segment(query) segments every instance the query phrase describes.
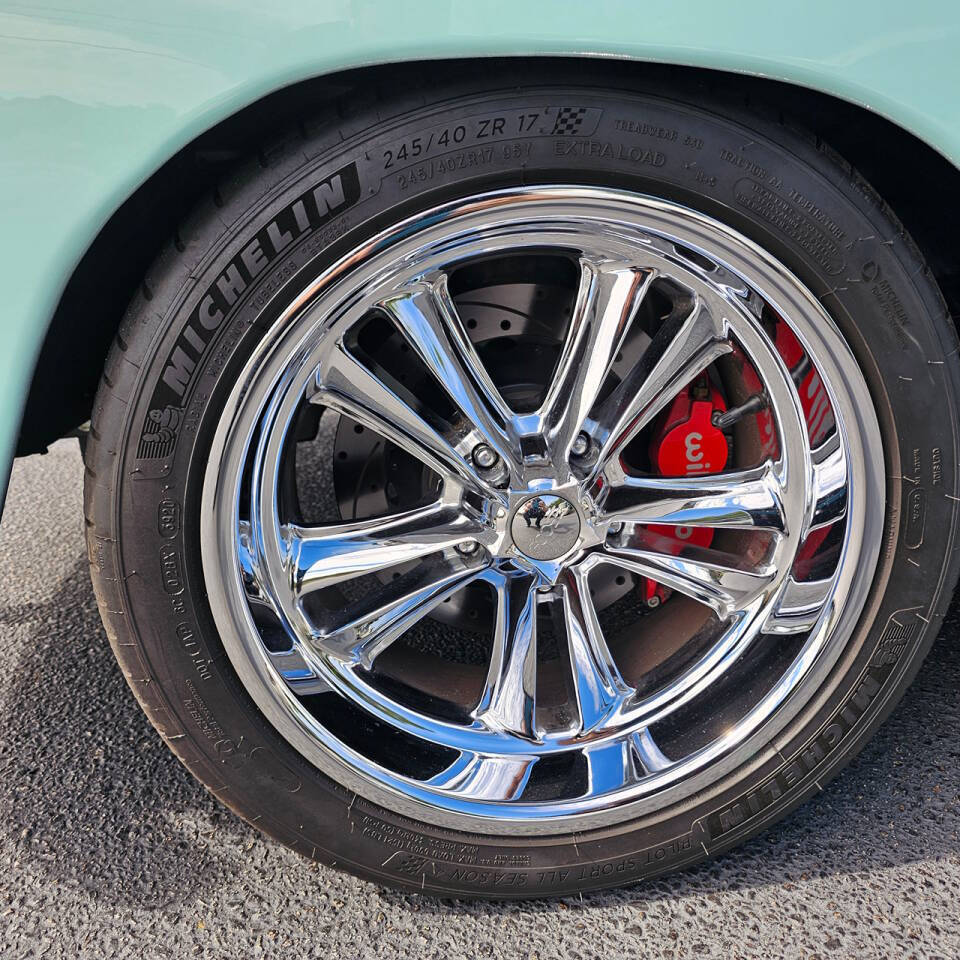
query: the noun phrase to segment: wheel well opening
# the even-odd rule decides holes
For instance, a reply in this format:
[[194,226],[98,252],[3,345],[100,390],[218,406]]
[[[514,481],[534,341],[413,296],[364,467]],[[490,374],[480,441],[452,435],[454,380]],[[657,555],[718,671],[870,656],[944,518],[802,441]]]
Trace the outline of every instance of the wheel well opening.
[[[80,261],[65,288],[46,335],[27,398],[16,454],[44,451],[47,445],[88,420],[105,359],[127,306],[161,248],[196,203],[235,163],[262,149],[272,133],[279,134],[323,106],[334,103],[346,115],[376,89],[434,90],[447,81],[487,83],[495,75],[503,86],[570,80],[570,58],[546,58],[532,62],[507,59],[393,64],[360,69],[301,82],[263,98],[196,138],[158,169],[111,216]],[[960,274],[952,232],[941,211],[960,205],[960,171],[928,145],[896,125],[866,109],[831,96],[781,82],[687,67],[577,58],[576,81],[639,89],[671,90],[713,103],[719,97],[776,108],[814,133],[860,171],[896,213],[923,252],[955,316],[960,314]]]

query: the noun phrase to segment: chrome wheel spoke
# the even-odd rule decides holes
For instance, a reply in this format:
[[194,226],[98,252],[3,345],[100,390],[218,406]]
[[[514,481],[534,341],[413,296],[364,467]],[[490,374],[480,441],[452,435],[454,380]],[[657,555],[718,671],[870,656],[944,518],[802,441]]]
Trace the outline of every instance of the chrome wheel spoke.
[[536,629],[537,595],[534,577],[529,575],[509,575],[490,578],[496,593],[496,609],[492,653],[483,691],[474,713],[476,721],[488,729],[505,732],[530,740],[538,739],[536,724],[536,668],[537,658]]
[[481,442],[488,444],[510,467],[515,475],[518,471],[519,450],[517,440],[510,430],[513,416],[490,377],[467,334],[448,291],[446,276],[441,275],[431,280],[421,280],[400,294],[386,299],[380,304],[453,402],[473,433],[469,441],[471,448]]
[[622,705],[632,691],[622,678],[604,638],[591,597],[587,574],[580,567],[569,573],[559,588],[568,650],[574,701],[578,711],[580,732],[587,732],[599,726]]
[[474,798],[484,801],[507,801],[516,799],[522,794],[537,758],[533,756],[512,755],[500,756],[463,752],[448,768],[426,782],[429,787],[441,790],[450,795]]
[[330,689],[329,684],[319,676],[317,672],[304,653],[301,642],[296,642],[292,648],[286,651],[270,652],[271,663],[281,676],[294,692],[301,696],[325,692]]
[[846,458],[839,440],[839,436],[835,434],[811,454],[814,471],[811,502],[812,510],[809,529],[812,530],[835,523],[846,515],[847,505],[847,469]]
[[599,743],[582,751],[587,767],[587,795],[600,795],[614,792],[629,784],[637,782],[642,774],[637,768],[635,757],[630,738]]
[[583,752],[587,767],[588,792],[592,795],[610,793],[630,784],[639,782],[644,776],[661,771],[670,766],[670,762],[660,751],[646,727],[626,737],[611,741],[607,741],[585,748]]
[[553,461],[558,464],[567,460],[572,443],[583,427],[624,339],[638,305],[644,296],[654,275],[654,271],[622,263],[601,262],[583,257],[580,262],[581,271],[580,284],[564,346],[548,392],[539,415],[534,421],[536,432],[544,434]]
[[379,590],[340,609],[332,622],[314,634],[310,642],[324,655],[349,663],[369,668],[380,653],[447,598],[477,577],[483,571],[480,565],[470,566],[460,561],[448,562],[421,563],[415,570],[391,582]]
[[730,351],[726,319],[709,308],[700,297],[696,297],[687,318],[680,320],[667,320],[657,334],[640,363],[612,392],[602,404],[596,416],[599,444],[598,469],[612,469],[615,476],[618,469],[617,456],[620,450],[657,416],[672,399],[711,364]]
[[650,733],[649,728],[643,728],[631,734],[632,748],[641,766],[646,773],[652,774],[665,769],[671,765],[671,760],[664,755]]
[[791,575],[786,581],[775,608],[767,617],[762,628],[765,632],[784,635],[802,633],[812,628],[821,615],[825,604],[833,589],[834,583],[833,579],[810,581],[797,581]]
[[443,478],[485,494],[498,496],[495,489],[478,477],[472,465],[458,446],[459,440],[448,436],[422,412],[417,411],[393,389],[350,354],[343,346],[332,351],[319,373],[310,400],[349,417],[395,444],[416,459],[426,464]]
[[616,484],[608,486],[601,506],[605,519],[614,522],[770,530],[782,534],[786,527],[782,488],[773,464],[769,462],[759,467],[741,472],[677,478],[623,476]]
[[459,509],[443,504],[436,504],[387,517],[312,528],[289,524],[282,530],[289,549],[291,585],[298,596],[362,576],[386,570],[470,542],[484,530],[482,526],[464,516]]
[[767,592],[777,579],[777,568],[771,565],[755,570],[746,570],[693,556],[674,555],[636,548],[610,548],[604,556],[607,560],[622,568],[650,578],[711,607],[720,619],[724,620],[755,605],[758,599]]

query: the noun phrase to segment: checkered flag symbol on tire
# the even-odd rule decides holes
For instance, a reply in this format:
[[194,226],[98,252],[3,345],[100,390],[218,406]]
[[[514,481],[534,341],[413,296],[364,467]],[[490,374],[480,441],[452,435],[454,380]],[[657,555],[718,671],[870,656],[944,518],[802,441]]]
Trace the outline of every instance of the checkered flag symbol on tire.
[[588,109],[581,107],[563,107],[558,109],[557,114],[552,132],[553,135],[564,135],[573,136],[577,134]]

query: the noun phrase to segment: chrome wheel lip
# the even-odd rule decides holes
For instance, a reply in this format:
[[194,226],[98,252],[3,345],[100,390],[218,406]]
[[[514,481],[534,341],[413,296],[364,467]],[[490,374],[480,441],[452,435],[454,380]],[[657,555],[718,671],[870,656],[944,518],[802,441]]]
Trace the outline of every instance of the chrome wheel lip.
[[[226,413],[216,432],[204,486],[201,514],[203,567],[211,606],[231,663],[265,715],[300,753],[334,779],[358,793],[399,812],[453,828],[504,834],[550,834],[601,826],[641,815],[703,787],[750,757],[762,739],[767,742],[789,719],[778,707],[791,695],[802,698],[826,676],[855,626],[867,594],[879,554],[883,517],[864,509],[865,502],[883,503],[882,446],[871,399],[852,354],[819,302],[783,266],[746,238],[697,212],[667,202],[618,191],[559,186],[501,191],[440,207],[391,228],[333,266],[305,290],[272,327],[251,358],[226,404]],[[256,629],[238,591],[239,574],[233,583],[221,571],[236,568],[238,533],[218,522],[221,510],[239,508],[238,493],[229,478],[239,476],[245,451],[229,447],[228,438],[251,427],[244,420],[241,399],[252,380],[273,368],[278,382],[288,364],[279,358],[296,356],[306,348],[311,333],[298,328],[294,320],[334,288],[340,279],[386,250],[402,252],[402,245],[420,226],[473,217],[481,228],[486,213],[536,204],[580,204],[590,217],[609,215],[613,206],[642,218],[644,230],[676,239],[748,279],[784,317],[799,315],[818,321],[794,332],[822,372],[845,448],[853,441],[866,452],[862,460],[851,458],[848,480],[851,511],[842,559],[852,550],[864,560],[853,569],[841,561],[836,592],[853,593],[857,600],[840,608],[832,600],[824,608],[791,672],[803,677],[798,685],[787,676],[736,727],[738,737],[714,744],[670,768],[655,793],[617,799],[615,803],[579,800],[576,808],[545,817],[543,812],[505,804],[489,804],[479,813],[476,804],[449,803],[438,807],[435,794],[414,786],[339,743],[332,744],[325,730],[308,714],[258,645],[248,641]],[[504,754],[519,753],[523,746],[503,744]],[[844,383],[845,393],[832,390],[833,383]],[[858,373],[849,384],[848,365]]]

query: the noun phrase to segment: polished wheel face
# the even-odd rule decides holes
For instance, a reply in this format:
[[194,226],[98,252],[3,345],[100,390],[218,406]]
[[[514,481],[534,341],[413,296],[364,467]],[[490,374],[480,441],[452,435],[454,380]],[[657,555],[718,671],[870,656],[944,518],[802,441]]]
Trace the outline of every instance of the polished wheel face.
[[882,448],[873,406],[855,359],[818,301],[782,265],[726,226],[678,205],[610,190],[546,186],[473,197],[412,219],[358,247],[301,294],[255,350],[225,405],[207,467],[201,512],[203,568],[213,615],[234,668],[262,711],[292,746],[338,782],[392,809],[452,827],[498,833],[551,833],[624,820],[690,795],[746,761],[809,701],[852,634],[873,578],[883,517]]

